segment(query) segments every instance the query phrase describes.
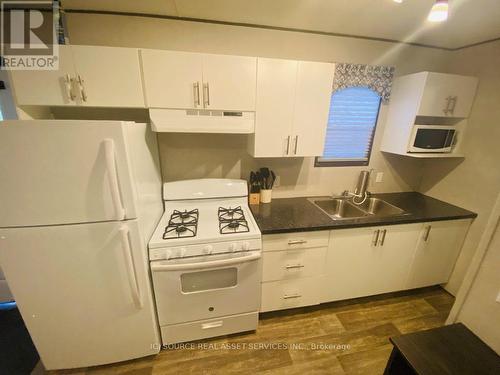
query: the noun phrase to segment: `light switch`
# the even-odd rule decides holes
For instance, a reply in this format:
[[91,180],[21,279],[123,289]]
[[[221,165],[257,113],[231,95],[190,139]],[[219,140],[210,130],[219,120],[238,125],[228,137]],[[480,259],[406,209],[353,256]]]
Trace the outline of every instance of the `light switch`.
[[375,182],[379,183],[383,182],[383,177],[384,173],[383,172],[379,172],[377,173],[376,174],[376,178]]
[[500,290],[497,296],[496,301],[496,302],[500,303]]

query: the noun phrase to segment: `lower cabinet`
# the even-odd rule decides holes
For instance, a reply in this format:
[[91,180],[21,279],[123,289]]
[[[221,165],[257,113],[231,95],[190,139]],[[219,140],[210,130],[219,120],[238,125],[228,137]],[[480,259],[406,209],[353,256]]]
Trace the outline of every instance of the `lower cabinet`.
[[326,231],[268,235],[263,235],[262,312],[305,306],[334,301],[373,295],[446,283],[450,276],[468,230],[471,219],[422,223],[333,230]]
[[440,284],[445,283],[448,281],[466,236],[471,220],[467,219],[465,220],[443,221],[426,223],[423,225],[406,285],[408,289]]
[[324,277],[322,302],[326,302],[379,294],[404,289],[412,261],[422,224],[409,224],[383,227],[375,227],[334,230],[331,234],[326,263],[326,273]]
[[287,234],[267,235],[263,236],[263,259],[261,312],[271,311],[310,305],[319,304],[321,297],[321,290],[318,286],[323,275],[329,237],[329,231],[309,232]]

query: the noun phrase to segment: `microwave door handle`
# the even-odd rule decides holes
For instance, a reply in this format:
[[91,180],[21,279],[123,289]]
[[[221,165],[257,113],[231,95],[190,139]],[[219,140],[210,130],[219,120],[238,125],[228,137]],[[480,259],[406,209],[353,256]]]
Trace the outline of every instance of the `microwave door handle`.
[[449,130],[446,137],[444,145],[443,144],[444,148],[445,148],[453,146],[455,138],[456,132],[455,130]]
[[208,268],[213,268],[217,267],[226,266],[243,263],[259,259],[261,256],[260,252],[251,252],[250,254],[242,257],[240,257],[210,261],[202,262],[197,262],[178,264],[151,264],[151,269],[153,272],[158,271],[168,271],[191,270],[196,270]]

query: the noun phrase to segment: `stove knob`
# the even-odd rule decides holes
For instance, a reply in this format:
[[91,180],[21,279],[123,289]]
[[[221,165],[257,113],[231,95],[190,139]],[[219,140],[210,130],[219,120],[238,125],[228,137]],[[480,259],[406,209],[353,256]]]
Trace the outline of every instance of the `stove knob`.
[[165,259],[168,260],[172,257],[172,251],[170,250],[166,250],[165,253]]
[[244,244],[243,242],[242,248],[245,252],[246,251],[250,250],[250,243],[246,242]]
[[234,243],[229,246],[229,251],[232,252],[239,250],[237,248],[237,244]]
[[212,254],[213,250],[213,246],[212,245],[208,245],[204,247],[202,251],[203,251],[203,254]]
[[186,248],[180,248],[178,252],[178,256],[181,257],[185,257],[187,252]]

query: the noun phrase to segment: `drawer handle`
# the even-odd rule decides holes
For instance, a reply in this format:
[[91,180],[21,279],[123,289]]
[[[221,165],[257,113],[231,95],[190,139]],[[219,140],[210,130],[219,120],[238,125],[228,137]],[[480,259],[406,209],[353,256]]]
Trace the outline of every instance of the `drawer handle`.
[[288,245],[304,244],[307,243],[307,240],[290,240],[289,242],[288,240]]
[[223,321],[214,321],[216,322],[204,323],[201,326],[202,329],[210,329],[220,327],[223,325]]
[[297,264],[295,265],[287,265],[286,264],[285,269],[289,270],[287,269],[295,269],[302,268],[305,266],[301,264]]
[[291,295],[285,295],[284,294],[283,299],[290,299],[299,298],[303,296],[299,294],[293,294]]

